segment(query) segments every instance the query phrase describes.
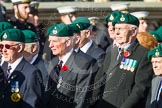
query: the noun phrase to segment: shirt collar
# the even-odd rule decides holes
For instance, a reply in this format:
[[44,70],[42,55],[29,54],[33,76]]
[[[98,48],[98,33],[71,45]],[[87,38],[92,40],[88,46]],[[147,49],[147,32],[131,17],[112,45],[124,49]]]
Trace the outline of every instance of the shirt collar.
[[15,69],[19,63],[20,63],[23,58],[23,56],[21,56],[21,57],[17,59],[14,63],[10,64],[8,62],[8,66],[11,66],[10,74],[11,76],[11,74]]
[[30,64],[33,64],[37,58],[38,56],[38,54],[36,54],[32,59],[30,62]]
[[85,44],[81,49],[80,47],[81,51],[83,51],[85,53],[86,53],[88,49],[89,49],[93,42],[91,39],[89,42]]
[[66,54],[61,60],[63,61],[62,67],[64,65],[72,53],[73,52],[73,48],[67,53]]

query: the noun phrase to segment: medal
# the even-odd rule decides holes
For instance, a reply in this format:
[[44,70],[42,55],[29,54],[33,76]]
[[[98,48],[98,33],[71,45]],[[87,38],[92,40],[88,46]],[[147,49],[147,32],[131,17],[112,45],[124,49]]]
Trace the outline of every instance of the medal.
[[129,62],[127,70],[129,71],[131,68],[133,61],[134,60],[130,59]]
[[133,60],[133,63],[131,64],[133,64],[130,70],[132,73],[134,71],[137,65],[137,61],[135,60]]
[[15,81],[15,92],[19,92],[19,81]]
[[57,86],[57,88],[60,88],[62,81],[63,81],[61,76],[60,75],[59,80]]
[[128,59],[126,58],[124,65],[124,70],[127,70],[129,62],[130,59]]
[[14,102],[19,102],[21,99],[21,97],[20,93],[13,93],[11,96],[11,100]]
[[123,58],[121,62],[120,69],[123,69],[125,62],[125,58]]

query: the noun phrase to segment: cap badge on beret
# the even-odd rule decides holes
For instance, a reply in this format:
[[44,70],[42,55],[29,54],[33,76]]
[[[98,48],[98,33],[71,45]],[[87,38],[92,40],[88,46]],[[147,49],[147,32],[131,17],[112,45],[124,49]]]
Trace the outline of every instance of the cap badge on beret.
[[79,24],[76,24],[76,26],[80,29],[81,28]]
[[160,53],[159,53],[158,49],[156,49],[155,56],[158,57],[159,57]]
[[120,21],[125,21],[125,19],[123,15],[122,15],[120,19]]
[[114,18],[112,14],[109,19],[112,20],[114,20]]
[[7,34],[5,33],[4,32],[3,38],[6,39],[7,38]]
[[57,34],[56,26],[53,31],[53,34]]

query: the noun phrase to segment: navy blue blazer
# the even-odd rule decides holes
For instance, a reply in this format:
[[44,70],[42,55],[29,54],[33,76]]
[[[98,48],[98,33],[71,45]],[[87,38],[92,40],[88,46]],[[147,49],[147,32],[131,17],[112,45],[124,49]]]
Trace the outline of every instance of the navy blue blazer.
[[[42,77],[40,71],[34,67],[34,66],[29,63],[23,58],[21,62],[18,65],[10,76],[7,80],[7,82],[5,86],[3,95],[3,99],[4,100],[0,101],[0,106],[3,108],[39,108],[43,107],[42,104],[43,103],[42,101],[44,88],[42,80]],[[5,71],[7,70],[7,66],[5,64],[3,68]],[[6,72],[5,74],[6,77]]]

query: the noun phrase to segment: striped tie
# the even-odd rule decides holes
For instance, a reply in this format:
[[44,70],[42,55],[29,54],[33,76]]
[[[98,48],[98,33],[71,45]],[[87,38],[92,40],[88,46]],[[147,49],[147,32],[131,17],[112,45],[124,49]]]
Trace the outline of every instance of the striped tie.
[[7,78],[9,78],[10,72],[11,68],[12,70],[11,66],[8,66],[7,71]]

